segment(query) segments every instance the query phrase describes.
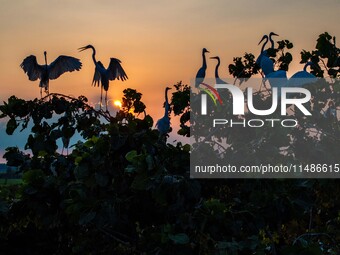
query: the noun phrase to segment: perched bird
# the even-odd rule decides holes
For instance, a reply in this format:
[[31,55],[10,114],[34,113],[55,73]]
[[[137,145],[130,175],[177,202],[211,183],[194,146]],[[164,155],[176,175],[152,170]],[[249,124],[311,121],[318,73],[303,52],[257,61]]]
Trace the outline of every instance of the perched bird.
[[272,36],[279,36],[279,35],[273,32],[270,32],[269,36],[269,40],[271,44],[271,49],[274,49],[274,42],[272,38]]
[[96,53],[95,49],[92,45],[88,45],[83,47],[79,48],[79,51],[83,51],[87,49],[92,49],[93,53],[92,54],[92,58],[95,65],[95,71],[93,80],[92,84],[93,86],[97,86],[101,85],[101,94],[100,101],[102,104],[102,94],[103,88],[105,91],[105,99],[106,111],[107,109],[107,92],[109,88],[109,82],[110,80],[114,80],[116,79],[124,81],[128,78],[124,70],[121,65],[121,61],[120,60],[115,58],[111,58],[110,63],[107,69],[105,69],[104,65],[99,61],[97,61],[95,57]]
[[[274,42],[272,38],[272,36],[279,36],[279,35],[273,32],[270,32],[269,37],[268,35],[264,35],[258,44],[259,46],[265,39],[265,41],[262,46],[261,51],[261,53],[259,57],[261,57],[261,55],[269,56],[268,55],[267,50],[264,50],[265,47],[269,40],[271,44],[271,49],[274,49]],[[259,61],[258,65],[260,63]]]
[[259,45],[262,41],[266,40],[263,44],[261,49],[261,53],[256,62],[261,68],[265,78],[269,81],[271,87],[275,87],[279,88],[287,85],[287,72],[283,70],[279,70],[275,71],[274,68],[274,64],[272,60],[269,57],[267,50],[264,50],[265,46],[269,40],[271,44],[271,49],[274,49],[274,42],[272,38],[272,36],[277,36],[279,35],[273,32],[270,32],[269,36],[265,35],[264,35],[259,43]]
[[165,104],[164,109],[165,107],[165,112],[163,117],[157,121],[156,126],[160,133],[160,135],[164,135],[168,133],[170,129],[170,117],[169,119],[170,106],[168,100],[168,94],[167,96],[168,91],[172,88],[166,87],[165,92]]
[[273,61],[269,58],[267,50],[265,50],[265,47],[269,40],[271,43],[271,49],[274,49],[274,42],[272,38],[272,36],[277,36],[279,35],[273,32],[270,32],[269,37],[268,35],[264,35],[260,41],[258,45],[262,43],[264,41],[263,46],[262,44],[261,52],[259,56],[256,61],[256,64],[261,67],[261,68],[265,75],[274,71],[274,68]]
[[54,61],[49,65],[47,63],[47,54],[44,50],[45,65],[39,65],[35,56],[31,55],[24,59],[20,66],[28,76],[29,80],[34,81],[40,78],[39,88],[40,86],[40,94],[42,98],[42,88],[44,88],[46,93],[49,94],[49,80],[57,79],[61,75],[66,72],[71,72],[75,70],[80,71],[82,64],[79,59],[73,57],[61,55]]
[[283,70],[273,71],[275,72],[270,73],[264,77],[269,81],[271,87],[275,87],[279,88],[284,87],[302,87],[305,85],[316,82],[317,78],[312,74],[306,71],[307,67],[313,64],[312,62],[307,62],[304,67],[303,70],[298,72],[291,76],[289,80],[287,78],[287,72]]
[[307,67],[313,65],[313,62],[307,62],[304,67],[303,70],[303,71],[296,72],[289,80],[287,86],[290,87],[301,87],[307,84],[313,83],[317,81],[317,77],[312,74],[308,72],[307,71]]
[[274,72],[274,64],[272,60],[268,57],[264,55],[261,58],[260,66],[265,77],[266,76],[269,74]]
[[[217,90],[208,84],[204,83],[203,83],[205,76],[207,67],[205,53],[209,53],[209,51],[205,48],[203,48],[202,53],[202,57],[203,61],[202,66],[198,71],[196,75],[195,83],[195,87],[206,92],[212,99],[216,104],[216,101],[215,96],[219,101],[221,104],[222,102],[222,101]],[[200,85],[202,85],[207,88],[200,88]]]
[[215,68],[215,78],[216,84],[227,84],[226,82],[219,78],[219,73],[218,69],[219,71],[220,62],[220,58],[217,56],[213,57],[210,57],[210,59],[217,59],[217,64]]
[[202,60],[203,62],[201,67],[198,71],[196,75],[195,83],[195,87],[198,88],[200,84],[204,81],[205,76],[207,67],[205,53],[209,53],[209,51],[205,48],[203,48],[202,53]]

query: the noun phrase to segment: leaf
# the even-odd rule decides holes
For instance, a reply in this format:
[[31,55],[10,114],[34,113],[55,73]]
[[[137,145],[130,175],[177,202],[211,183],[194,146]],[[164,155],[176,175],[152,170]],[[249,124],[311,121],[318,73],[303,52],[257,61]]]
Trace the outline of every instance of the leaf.
[[81,214],[79,221],[80,226],[81,225],[85,225],[90,222],[95,218],[96,214],[96,212],[90,211],[92,212],[85,213],[85,212]]
[[11,118],[7,123],[6,130],[6,132],[8,135],[12,135],[15,130],[18,126],[18,125],[15,119],[13,118]]
[[190,152],[191,148],[190,144],[185,144],[183,147],[183,151],[186,152]]
[[86,192],[85,192],[83,188],[72,188],[69,192],[69,196],[74,200],[83,200],[87,198]]
[[78,164],[82,161],[83,157],[81,156],[77,156],[75,159],[75,165],[80,165]]
[[170,234],[168,235],[169,239],[170,239],[176,244],[185,244],[189,243],[190,240],[188,236],[184,233],[180,233],[178,234],[174,234],[176,235]]
[[137,151],[135,150],[131,150],[133,151],[128,152],[125,157],[129,162],[133,162],[134,159],[137,155]]
[[147,126],[152,127],[153,125],[153,120],[151,116],[150,115],[146,115],[144,119],[144,121],[149,125]]
[[29,170],[24,173],[22,178],[25,183],[30,184],[33,186],[35,186],[42,185],[44,181],[44,174],[42,170],[38,169],[31,169],[33,170]]
[[331,77],[336,78],[338,72],[339,71],[331,68],[328,70],[328,73]]
[[180,129],[176,132],[180,135],[185,136],[187,134],[187,130],[183,128]]
[[129,165],[125,168],[125,172],[129,173],[133,173],[134,172],[137,170],[134,166],[130,165]]
[[38,152],[38,157],[46,157],[48,154],[49,153],[44,150],[42,150]]
[[288,63],[290,63],[293,59],[292,55],[288,52],[285,54],[285,61]]

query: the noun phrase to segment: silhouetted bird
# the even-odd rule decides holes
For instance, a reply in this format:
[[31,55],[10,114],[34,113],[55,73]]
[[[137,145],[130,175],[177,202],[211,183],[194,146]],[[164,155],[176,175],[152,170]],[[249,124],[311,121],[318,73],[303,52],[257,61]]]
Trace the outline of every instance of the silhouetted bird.
[[111,58],[110,63],[107,69],[105,69],[105,68],[101,62],[96,60],[95,56],[96,52],[95,48],[91,45],[87,45],[87,46],[79,48],[80,51],[83,51],[87,49],[92,49],[93,52],[92,57],[93,61],[95,65],[95,71],[92,84],[94,86],[99,86],[100,82],[101,84],[101,93],[100,102],[102,105],[102,91],[104,88],[105,92],[105,99],[106,111],[107,109],[107,92],[109,88],[109,82],[110,80],[114,80],[116,79],[124,81],[128,78],[124,70],[121,65],[121,61],[120,60],[115,58]]
[[269,36],[265,35],[263,36],[258,45],[261,44],[262,41],[264,41],[263,46],[262,44],[261,52],[259,56],[256,61],[256,64],[261,67],[262,70],[264,74],[268,74],[274,71],[274,67],[273,62],[269,57],[267,52],[268,51],[264,49],[269,40],[271,43],[271,49],[275,48],[274,47],[274,42],[272,38],[272,36],[277,36],[279,35],[273,32],[270,32]]
[[201,89],[204,91],[210,96],[215,103],[216,103],[216,101],[215,97],[220,101],[218,102],[222,103],[222,101],[217,90],[208,84],[204,83],[203,83],[205,76],[207,67],[205,53],[209,53],[209,51],[205,48],[203,48],[202,51],[202,66],[198,71],[196,75],[195,83],[195,87],[198,88],[202,83],[202,85],[207,88]]
[[287,86],[290,87],[301,87],[307,84],[316,82],[317,78],[306,70],[308,66],[313,65],[313,62],[307,62],[304,67],[303,70],[303,71],[296,72],[289,80]]
[[44,50],[45,65],[39,65],[35,56],[31,55],[24,59],[20,66],[28,76],[29,80],[34,81],[40,78],[39,88],[40,86],[40,94],[42,98],[42,88],[44,88],[46,93],[49,94],[49,80],[57,79],[61,75],[66,72],[71,72],[75,70],[80,71],[82,64],[79,59],[73,57],[61,55],[54,61],[49,65],[47,63],[47,54]]
[[204,80],[207,67],[205,53],[209,53],[209,51],[205,48],[203,48],[202,51],[202,62],[203,60],[202,66],[198,71],[196,75],[195,86],[197,89],[199,86]]
[[218,69],[219,71],[220,62],[220,58],[217,56],[213,57],[210,57],[210,59],[217,59],[217,61],[218,61],[216,66],[215,69],[215,78],[216,84],[227,84],[226,82],[219,78],[219,73]]
[[275,87],[279,88],[284,87],[302,87],[305,85],[316,82],[317,78],[312,74],[306,71],[307,67],[314,64],[311,62],[307,62],[304,67],[302,71],[297,72],[291,76],[289,80],[287,78],[287,72],[283,70],[280,70],[272,72],[265,76],[266,79],[269,80],[271,87]]
[[165,92],[165,104],[164,109],[165,107],[165,112],[163,117],[157,121],[156,126],[160,133],[160,135],[164,135],[168,133],[170,129],[170,117],[169,119],[170,106],[168,100],[168,94],[167,96],[168,91],[172,88],[166,87]]

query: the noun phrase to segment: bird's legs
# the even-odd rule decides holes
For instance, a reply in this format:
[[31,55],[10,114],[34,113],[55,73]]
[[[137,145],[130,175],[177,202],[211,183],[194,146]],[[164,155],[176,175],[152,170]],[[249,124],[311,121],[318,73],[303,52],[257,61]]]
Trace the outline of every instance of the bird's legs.
[[102,103],[102,96],[103,88],[101,85],[101,90],[100,103],[100,109],[101,111]]
[[106,113],[108,111],[108,107],[107,96],[107,91],[105,91],[105,101]]
[[51,97],[49,91],[49,85],[46,89],[45,87],[45,92],[46,92],[49,98],[50,101],[51,99]]

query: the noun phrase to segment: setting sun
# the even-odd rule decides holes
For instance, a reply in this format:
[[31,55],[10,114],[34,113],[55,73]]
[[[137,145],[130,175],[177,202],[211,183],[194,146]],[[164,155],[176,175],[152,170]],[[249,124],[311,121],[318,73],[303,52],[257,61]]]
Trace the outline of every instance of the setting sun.
[[115,104],[113,105],[119,108],[123,107],[122,106],[122,104],[120,100],[115,100],[113,104]]

